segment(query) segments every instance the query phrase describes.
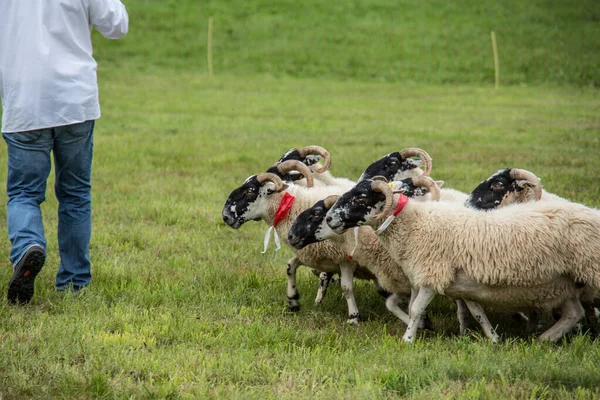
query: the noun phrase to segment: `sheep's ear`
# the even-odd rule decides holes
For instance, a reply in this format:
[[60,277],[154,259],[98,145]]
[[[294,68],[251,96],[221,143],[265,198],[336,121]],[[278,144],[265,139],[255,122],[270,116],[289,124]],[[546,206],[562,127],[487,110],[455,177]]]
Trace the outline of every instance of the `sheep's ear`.
[[[276,192],[275,187],[275,185],[271,182],[266,182],[264,186],[265,186],[266,189],[266,194],[269,195],[275,192]],[[289,186],[290,185],[284,184],[283,185],[281,191],[282,192],[286,190]],[[267,184],[270,186],[266,186]]]
[[445,181],[441,180],[437,181],[435,181],[435,182],[440,189],[443,185],[444,185]]

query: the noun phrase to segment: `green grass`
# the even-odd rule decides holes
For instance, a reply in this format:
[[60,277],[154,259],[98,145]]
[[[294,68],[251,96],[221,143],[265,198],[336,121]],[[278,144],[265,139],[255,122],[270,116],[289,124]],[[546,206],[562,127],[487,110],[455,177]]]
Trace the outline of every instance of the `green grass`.
[[[50,177],[46,202],[42,205],[48,243],[48,261],[36,281],[36,294],[30,306],[14,307],[0,299],[0,399],[95,398],[304,398],[591,399],[600,397],[600,354],[597,343],[584,334],[574,334],[558,345],[543,344],[522,333],[522,326],[503,313],[489,312],[504,341],[492,346],[475,326],[467,337],[458,337],[453,304],[437,298],[430,308],[436,333],[423,335],[412,347],[401,342],[404,325],[389,313],[370,283],[356,282],[356,298],[364,321],[357,327],[346,326],[346,303],[337,287],[332,287],[322,306],[313,305],[317,281],[306,268],[299,270],[300,313],[287,313],[285,264],[291,253],[288,249],[261,255],[265,223],[249,222],[236,232],[222,223],[221,210],[227,195],[249,175],[263,171],[291,147],[320,144],[332,152],[332,174],[356,179],[368,164],[387,153],[407,147],[421,147],[433,155],[435,178],[445,180],[447,187],[468,191],[501,167],[526,168],[541,176],[546,190],[600,208],[600,129],[599,62],[600,12],[597,1],[426,2],[341,1],[309,2],[127,0],[132,25],[130,34],[122,41],[105,41],[94,35],[103,114],[96,127],[93,178],[94,231],[92,241],[93,283],[84,294],[55,293],[53,283],[58,264],[56,204]],[[206,77],[206,20],[212,14],[215,22],[215,79]],[[499,40],[502,88],[494,91],[489,31],[495,29]],[[6,261],[0,272],[0,290],[4,290],[12,273],[8,261],[10,243],[0,240],[0,254]],[[0,201],[0,237],[6,238],[5,195]],[[6,177],[6,163],[0,163],[0,176]],[[6,146],[0,146],[0,158],[6,158]]]
[[[302,309],[297,315],[286,312],[285,266],[290,250],[260,255],[265,224],[249,222],[236,232],[223,224],[220,213],[225,197],[249,175],[265,169],[292,146],[319,144],[331,150],[333,174],[356,179],[368,163],[392,150],[415,146],[424,148],[433,156],[435,176],[451,187],[467,191],[502,166],[528,168],[542,177],[548,190],[596,207],[600,205],[596,171],[600,170],[600,125],[598,92],[588,89],[512,88],[497,90],[468,86],[436,86],[346,82],[256,76],[251,79],[230,76],[210,80],[200,73],[145,73],[105,69],[101,72],[103,111],[95,136],[94,189],[93,284],[84,295],[63,295],[52,290],[57,265],[55,200],[50,188],[44,205],[49,260],[36,282],[36,295],[31,306],[14,308],[0,301],[0,392],[4,398],[180,398],[203,397],[250,398],[387,398],[401,396],[416,398],[598,398],[600,356],[596,343],[583,334],[557,345],[543,345],[520,333],[520,325],[504,314],[491,313],[491,319],[505,335],[503,344],[493,346],[475,328],[472,335],[458,338],[453,306],[440,298],[432,307],[436,335],[427,335],[411,347],[400,342],[404,327],[388,311],[369,283],[357,282],[356,296],[365,321],[358,327],[345,326],[346,306],[338,287],[332,287],[321,307],[312,305],[317,281],[305,268],[298,273]],[[8,265],[0,275],[0,287],[5,287],[11,274]],[[9,243],[4,241],[0,250],[8,260]]]
[[232,74],[248,76],[259,74],[387,81],[494,85],[494,68],[490,31],[496,32],[500,62],[501,83],[513,85],[553,84],[600,87],[600,3],[596,0],[565,1],[557,0],[504,1],[486,0],[433,1],[341,0],[324,1],[262,0],[237,1],[157,0],[131,0],[127,2],[131,20],[131,31],[124,41],[97,43],[96,54],[100,62],[146,71],[150,69],[167,67],[179,71],[207,71],[206,57],[208,17],[214,17],[213,48],[214,70],[216,74]]

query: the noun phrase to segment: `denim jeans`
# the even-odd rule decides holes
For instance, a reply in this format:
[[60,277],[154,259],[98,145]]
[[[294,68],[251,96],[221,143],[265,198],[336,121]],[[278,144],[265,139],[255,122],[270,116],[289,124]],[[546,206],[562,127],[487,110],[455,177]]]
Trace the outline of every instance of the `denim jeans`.
[[71,285],[78,287],[86,286],[91,281],[91,266],[89,258],[89,246],[92,226],[91,209],[91,170],[92,164],[94,120],[82,123],[24,132],[2,134],[8,146],[7,205],[7,215],[8,235],[12,245],[10,259],[15,266],[30,246],[37,244],[46,249],[46,242],[40,204],[45,200],[46,184],[51,168],[50,152],[53,154],[55,171],[55,192],[58,202],[58,242],[60,262],[56,279],[56,288],[61,289]]

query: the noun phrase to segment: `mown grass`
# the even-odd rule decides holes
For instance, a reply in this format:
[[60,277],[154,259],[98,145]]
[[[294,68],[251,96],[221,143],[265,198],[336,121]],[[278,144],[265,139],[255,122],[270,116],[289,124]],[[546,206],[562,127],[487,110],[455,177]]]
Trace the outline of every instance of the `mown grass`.
[[[0,302],[0,392],[4,398],[299,398],[501,398],[597,398],[600,377],[598,343],[580,333],[557,345],[544,345],[521,333],[521,325],[502,313],[490,314],[506,341],[495,346],[482,338],[478,327],[468,337],[458,337],[453,306],[441,298],[432,307],[436,333],[426,335],[411,347],[400,342],[404,326],[390,314],[370,284],[358,281],[356,294],[364,320],[358,328],[345,325],[346,306],[338,287],[332,287],[323,305],[313,306],[317,280],[304,268],[298,275],[302,309],[297,315],[286,312],[285,263],[292,253],[286,249],[261,255],[265,223],[248,223],[236,232],[223,224],[220,213],[225,197],[250,174],[264,170],[288,148],[317,143],[331,150],[334,174],[356,179],[368,163],[393,150],[415,146],[424,148],[433,156],[435,177],[460,190],[469,190],[495,170],[505,166],[527,168],[542,176],[547,190],[599,207],[598,177],[600,140],[599,98],[593,89],[509,88],[497,90],[472,86],[437,86],[347,82],[256,76],[250,79],[231,76],[209,79],[201,73],[141,73],[105,68],[100,75],[104,117],[97,124],[93,178],[94,188],[93,285],[81,295],[54,293],[53,283],[57,265],[55,199],[50,188],[44,205],[49,260],[36,282],[36,296],[29,307],[10,307],[5,300]],[[5,288],[11,274],[8,262],[0,274],[0,288]],[[7,261],[10,243],[3,241],[0,250]]]
[[[363,319],[359,327],[346,326],[346,303],[337,287],[332,287],[322,306],[313,306],[317,280],[304,268],[298,273],[302,310],[296,314],[287,313],[285,263],[292,253],[287,249],[260,255],[266,224],[249,222],[236,232],[223,224],[220,212],[227,195],[249,175],[263,171],[291,147],[318,143],[332,152],[332,174],[356,179],[367,164],[391,151],[413,146],[425,148],[434,158],[434,175],[449,187],[467,191],[500,167],[527,168],[541,176],[547,190],[594,207],[599,207],[600,98],[598,94],[599,33],[597,2],[512,1],[506,2],[385,2],[374,0],[358,2],[224,1],[129,0],[131,31],[123,41],[110,42],[93,35],[99,68],[103,116],[96,127],[93,178],[94,230],[91,250],[94,277],[91,287],[83,294],[60,294],[52,288],[57,267],[56,204],[50,179],[44,211],[49,258],[36,283],[36,294],[31,305],[15,308],[0,300],[0,399],[93,398],[446,398],[450,399],[541,398],[598,398],[600,376],[598,344],[585,334],[575,334],[556,345],[542,344],[522,333],[522,325],[500,312],[489,313],[505,339],[498,346],[489,343],[475,326],[467,337],[458,337],[453,305],[438,298],[431,307],[436,333],[423,335],[413,347],[401,343],[404,326],[391,315],[368,282],[356,282],[356,295]],[[493,28],[498,34],[503,88],[493,91],[493,65],[488,33]],[[206,77],[206,20],[214,16],[215,79]],[[0,273],[0,291],[11,277],[8,240],[0,241],[0,255],[7,261]],[[0,237],[6,237],[5,200],[0,201]],[[0,164],[0,176],[6,176],[6,164]]]
[[131,16],[131,32],[124,41],[111,42],[99,41],[95,52],[100,61],[143,71],[159,67],[203,71],[207,70],[207,29],[209,16],[214,18],[213,43],[214,72],[218,74],[252,75],[257,73],[290,76],[448,84],[472,83],[494,85],[494,67],[490,31],[495,31],[498,43],[502,84],[534,84],[600,86],[600,3],[595,0],[566,1],[548,0],[519,1],[469,0],[448,1],[434,0],[425,2],[373,0],[332,1],[250,0],[244,2],[215,0],[131,0],[126,2]]

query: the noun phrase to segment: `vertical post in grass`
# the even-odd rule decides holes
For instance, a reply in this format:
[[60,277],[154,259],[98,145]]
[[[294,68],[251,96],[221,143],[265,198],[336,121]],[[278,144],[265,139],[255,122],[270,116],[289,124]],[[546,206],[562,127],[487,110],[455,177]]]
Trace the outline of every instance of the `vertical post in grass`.
[[500,84],[500,79],[499,64],[497,46],[495,32],[491,30],[491,37],[493,53],[494,57],[495,79],[495,89],[498,89]]
[[207,46],[207,53],[208,71],[209,77],[213,77],[212,53],[212,33],[213,21],[213,17],[209,17],[208,24]]

